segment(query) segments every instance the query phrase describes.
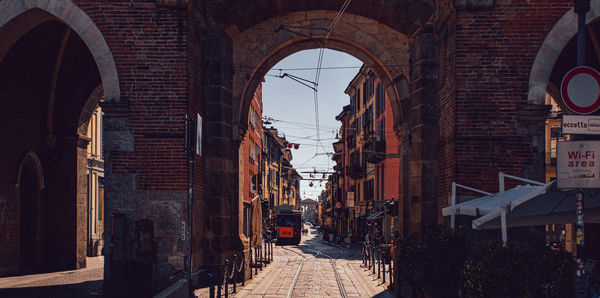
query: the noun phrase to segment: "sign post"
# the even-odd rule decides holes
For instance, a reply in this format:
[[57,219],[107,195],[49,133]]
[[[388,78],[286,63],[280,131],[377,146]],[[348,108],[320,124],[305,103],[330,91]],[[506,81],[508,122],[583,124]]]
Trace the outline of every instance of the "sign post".
[[[574,0],[574,11],[578,16],[577,49],[577,62],[578,68],[584,68],[586,57],[586,15],[590,10],[590,0]],[[587,114],[592,113],[597,110],[600,105],[596,106],[599,102],[598,98],[600,87],[600,82],[598,72],[594,70],[592,75],[596,82],[594,84],[593,80],[589,80],[584,76],[582,81],[588,81],[587,83],[581,84],[574,84],[573,89],[569,90],[568,82],[565,91],[568,94],[572,90],[578,93],[577,88],[581,88],[588,89],[580,93],[588,93],[586,97],[581,97],[583,104],[583,112],[574,111],[580,114]],[[583,240],[582,238],[581,245],[578,243],[578,268],[581,267],[581,275],[576,276],[576,283],[575,287],[576,293],[576,297],[585,297],[586,280],[583,276],[584,257],[583,252]],[[583,226],[584,224],[583,213],[583,194],[579,190],[577,200],[577,232],[581,228],[581,234],[583,238]],[[563,94],[563,85],[561,83],[561,94]],[[595,103],[587,105],[593,100]],[[567,102],[564,95],[563,100]]]
[[584,245],[584,198],[582,189],[587,188],[597,188],[600,183],[600,141],[567,141],[563,142],[558,142],[557,171],[557,187],[564,188],[578,189],[576,199],[576,225],[577,267],[575,287],[576,289],[576,297],[584,297],[587,281],[585,277],[586,273],[584,269],[585,264]]

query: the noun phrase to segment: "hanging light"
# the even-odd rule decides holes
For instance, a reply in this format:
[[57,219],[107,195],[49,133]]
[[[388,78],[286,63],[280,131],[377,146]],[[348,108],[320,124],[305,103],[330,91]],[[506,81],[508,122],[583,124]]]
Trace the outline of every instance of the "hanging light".
[[314,185],[312,181],[309,183],[309,187],[313,187],[313,185]]

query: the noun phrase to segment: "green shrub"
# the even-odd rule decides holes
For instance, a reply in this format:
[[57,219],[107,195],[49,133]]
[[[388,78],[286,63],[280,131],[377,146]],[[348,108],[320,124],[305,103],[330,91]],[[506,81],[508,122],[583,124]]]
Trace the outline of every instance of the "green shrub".
[[543,243],[535,245],[510,245],[506,247],[497,242],[490,242],[473,244],[468,234],[460,231],[456,232],[441,228],[426,231],[422,236],[413,235],[403,240],[400,257],[400,275],[403,283],[411,288],[414,296],[421,296],[426,293],[433,297],[570,297],[574,292],[573,285],[575,269],[575,264],[570,254],[545,247]]

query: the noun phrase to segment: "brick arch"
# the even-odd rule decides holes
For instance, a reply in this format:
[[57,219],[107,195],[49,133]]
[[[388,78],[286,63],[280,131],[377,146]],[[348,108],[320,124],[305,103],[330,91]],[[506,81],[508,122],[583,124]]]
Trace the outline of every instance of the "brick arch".
[[87,133],[89,123],[93,113],[96,108],[102,99],[103,87],[101,84],[94,89],[88,97],[82,109],[80,114],[77,129],[78,136],[79,135],[85,136]]
[[[268,20],[233,37],[233,66],[235,70],[233,77],[233,98],[239,102],[239,124],[244,132],[247,125],[248,112],[254,91],[270,68],[289,55],[303,50],[320,48],[325,38],[321,30],[297,29],[301,35],[281,30],[275,30],[282,24],[290,26],[318,27],[327,28],[337,12],[333,11],[311,11],[294,13]],[[381,79],[390,100],[394,119],[394,128],[399,129],[404,122],[401,104],[410,94],[405,73],[409,63],[408,45],[408,37],[376,21],[352,14],[344,14],[334,29],[326,44],[327,48],[344,52],[349,54],[369,65],[373,65],[372,71]]]
[[37,154],[33,151],[29,151],[23,158],[19,166],[17,176],[17,180],[14,188],[19,188],[22,178],[22,174],[24,167],[31,163],[36,172],[37,176],[37,181],[38,189],[41,190],[45,189],[44,180],[43,169],[42,164]]
[[54,0],[50,1],[44,0],[5,0],[0,2],[0,37],[10,37],[10,39],[0,39],[6,41],[13,41],[9,43],[4,43],[4,46],[0,46],[0,61],[18,38],[39,24],[52,19],[57,19],[73,29],[85,43],[97,65],[101,78],[104,91],[104,101],[119,101],[120,97],[119,81],[116,66],[111,52],[102,34],[88,15],[70,0]]
[[[344,1],[334,0],[256,0],[252,1],[242,0],[222,0],[215,3],[211,10],[211,14],[216,22],[224,24],[233,24],[243,31],[265,20],[298,12],[315,11],[338,11]],[[410,36],[429,21],[434,12],[436,2],[432,0],[421,0],[417,1],[407,0],[390,1],[386,0],[353,0],[346,9],[346,13],[356,15],[375,20],[409,36]]]
[[[577,17],[572,8],[565,13],[553,27],[546,37],[539,50],[534,61],[530,74],[528,96],[528,103],[533,104],[538,104],[543,105],[545,101],[545,96],[548,89],[548,84],[553,68],[561,53],[567,44],[577,33]],[[600,16],[600,0],[591,0],[591,9],[588,13],[586,23],[588,24],[592,22]]]

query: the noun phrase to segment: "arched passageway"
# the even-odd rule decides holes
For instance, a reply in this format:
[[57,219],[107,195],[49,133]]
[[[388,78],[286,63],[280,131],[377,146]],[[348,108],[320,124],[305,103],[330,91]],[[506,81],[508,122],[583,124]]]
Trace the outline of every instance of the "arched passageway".
[[[71,1],[58,1],[48,8],[48,1],[10,1],[0,2],[0,38],[3,42],[0,48],[0,131],[7,146],[0,146],[0,202],[7,207],[2,209],[3,226],[0,235],[0,276],[26,271],[30,272],[81,268],[86,266],[87,238],[87,162],[86,149],[89,140],[85,134],[94,109],[99,103],[101,96],[92,96],[99,85],[104,87],[104,97],[113,100],[119,97],[115,66],[105,42],[91,20]],[[91,96],[94,102],[88,102]]]
[[[242,209],[242,202],[237,199],[245,182],[237,174],[240,169],[239,157],[241,141],[246,131],[251,100],[258,85],[267,71],[275,64],[291,54],[308,49],[326,48],[345,52],[363,61],[382,81],[390,100],[394,117],[394,131],[401,144],[398,149],[402,153],[400,173],[402,199],[403,231],[420,231],[424,225],[436,223],[435,198],[434,177],[436,157],[434,148],[437,141],[437,97],[434,89],[436,75],[432,69],[422,67],[436,60],[435,51],[426,45],[432,42],[433,34],[424,24],[431,15],[430,6],[425,2],[419,2],[420,11],[410,9],[401,11],[399,7],[388,8],[395,13],[406,15],[406,19],[389,19],[387,14],[375,15],[376,11],[382,12],[386,5],[380,2],[377,9],[359,10],[368,3],[355,1],[341,17],[327,38],[326,30],[339,13],[333,3],[326,2],[313,3],[301,8],[285,1],[267,9],[266,3],[258,3],[246,11],[237,11],[232,15],[224,14],[220,9],[228,10],[226,6],[215,8],[215,28],[208,28],[206,42],[211,45],[207,53],[211,57],[207,70],[209,83],[206,90],[207,120],[207,130],[215,132],[207,136],[208,148],[231,148],[217,153],[207,152],[207,164],[231,164],[226,171],[213,171],[207,167],[208,185],[213,181],[228,181],[232,179],[240,187],[233,189],[208,187],[208,198],[219,198],[222,207],[217,207],[218,213],[208,215],[207,231],[214,237],[207,247],[207,263],[217,262],[237,250],[243,249],[243,245],[236,235],[242,235],[242,223],[236,220]],[[215,233],[215,224],[229,218],[237,224],[230,228],[238,233]],[[245,13],[258,8],[266,9],[265,13],[257,14]],[[404,198],[412,198],[410,220],[407,207],[410,202]],[[211,246],[224,248],[219,254]],[[224,143],[235,141],[236,147]]]

